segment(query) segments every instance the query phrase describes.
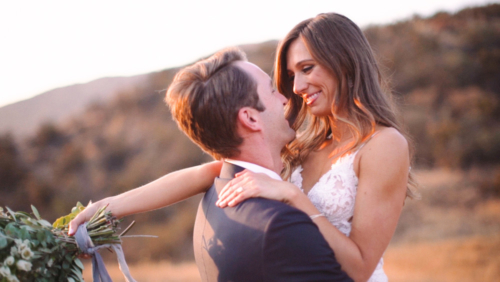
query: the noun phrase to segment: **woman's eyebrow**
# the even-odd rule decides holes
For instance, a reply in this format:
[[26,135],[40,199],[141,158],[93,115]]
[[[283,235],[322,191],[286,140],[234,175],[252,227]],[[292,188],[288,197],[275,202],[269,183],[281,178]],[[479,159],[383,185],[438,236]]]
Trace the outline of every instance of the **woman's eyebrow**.
[[315,61],[312,59],[308,59],[310,58],[306,59],[300,61],[295,64],[295,66],[298,66],[305,63],[311,61]]

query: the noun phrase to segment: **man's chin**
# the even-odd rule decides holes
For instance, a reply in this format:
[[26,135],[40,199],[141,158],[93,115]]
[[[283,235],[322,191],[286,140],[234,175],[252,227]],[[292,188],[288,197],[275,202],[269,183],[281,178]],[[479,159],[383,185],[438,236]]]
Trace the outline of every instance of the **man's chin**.
[[296,132],[292,129],[290,127],[290,132],[288,134],[289,138],[287,139],[290,139],[286,142],[288,143],[292,141],[296,138]]

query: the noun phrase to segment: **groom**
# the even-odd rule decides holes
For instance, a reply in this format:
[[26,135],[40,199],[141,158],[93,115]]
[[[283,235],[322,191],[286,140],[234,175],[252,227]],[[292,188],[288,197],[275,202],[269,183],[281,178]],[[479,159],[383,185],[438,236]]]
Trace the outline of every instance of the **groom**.
[[219,209],[215,204],[224,185],[233,178],[235,173],[246,169],[281,180],[278,174],[282,169],[280,150],[296,136],[284,116],[284,106],[287,102],[286,98],[274,89],[270,77],[256,66],[246,61],[245,54],[236,49],[226,49],[204,60],[183,69],[177,74],[167,92],[166,100],[179,127],[200,147],[215,158],[225,160],[220,175],[202,199],[197,214],[194,232],[194,249],[196,262],[203,281],[352,281],[341,269],[331,249],[315,225],[306,214],[281,202],[259,198],[249,199],[232,208]]

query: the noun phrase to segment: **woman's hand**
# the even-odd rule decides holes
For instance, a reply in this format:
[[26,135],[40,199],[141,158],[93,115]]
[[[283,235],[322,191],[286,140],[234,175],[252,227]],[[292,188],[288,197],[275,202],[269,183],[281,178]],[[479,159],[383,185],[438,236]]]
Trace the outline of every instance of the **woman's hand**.
[[266,175],[261,173],[254,173],[248,170],[237,173],[235,178],[228,183],[222,190],[216,203],[216,205],[222,208],[229,206],[232,207],[249,198],[260,197],[280,201],[291,204],[291,201],[297,193],[301,193],[299,189],[294,185],[288,182],[273,179]]
[[89,202],[89,203],[85,209],[78,214],[69,224],[69,229],[68,234],[69,236],[73,236],[76,232],[79,226],[80,225],[84,223],[89,221],[92,217],[103,205],[103,201],[100,201],[95,203]]
[[[104,202],[100,201],[95,203],[89,202],[89,203],[85,209],[78,214],[69,224],[69,228],[68,235],[70,236],[74,236],[79,226],[84,223],[90,221],[90,220],[95,213],[102,207],[103,203]],[[88,254],[81,254],[77,257],[83,259],[90,259],[92,256]]]

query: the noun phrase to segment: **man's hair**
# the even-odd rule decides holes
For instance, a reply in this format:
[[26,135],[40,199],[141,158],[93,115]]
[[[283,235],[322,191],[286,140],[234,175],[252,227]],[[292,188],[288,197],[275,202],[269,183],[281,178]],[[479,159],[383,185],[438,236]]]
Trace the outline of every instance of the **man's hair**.
[[257,84],[251,76],[232,62],[247,61],[245,53],[236,48],[229,48],[218,52],[207,59],[198,62],[181,70],[177,73],[167,91],[165,99],[180,129],[194,142],[216,159],[236,157],[240,152],[238,147],[244,140],[237,134],[237,119],[239,110],[244,107],[251,107],[263,112],[265,108],[259,100],[257,89]]

